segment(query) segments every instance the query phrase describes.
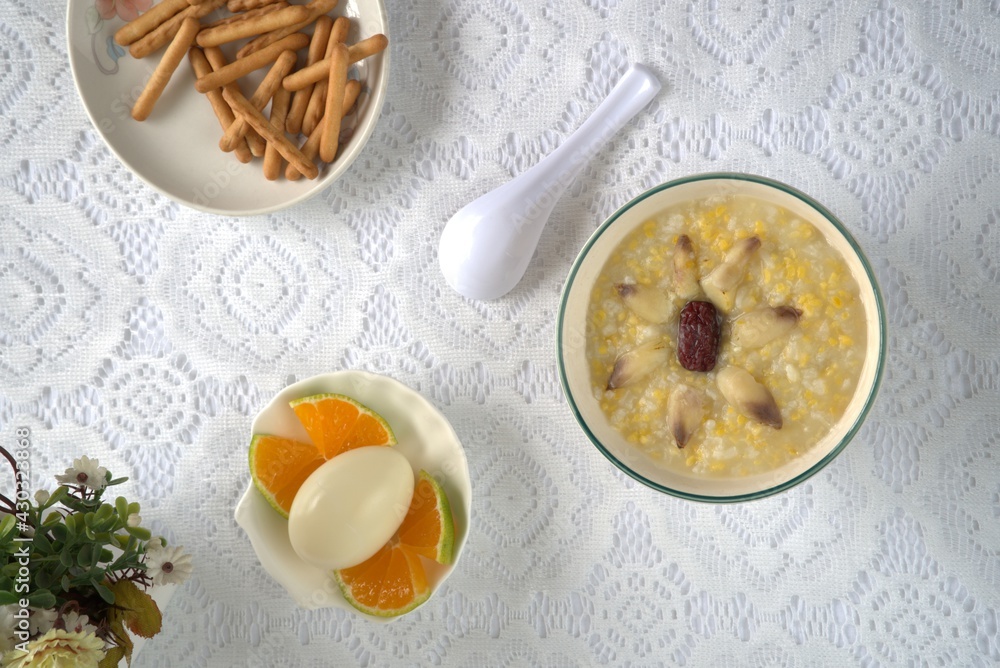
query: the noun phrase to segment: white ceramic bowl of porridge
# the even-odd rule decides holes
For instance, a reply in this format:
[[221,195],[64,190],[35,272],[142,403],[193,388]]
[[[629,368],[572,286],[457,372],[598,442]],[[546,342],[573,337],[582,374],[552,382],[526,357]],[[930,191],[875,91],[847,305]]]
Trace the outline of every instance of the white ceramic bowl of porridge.
[[739,174],[704,174],[669,182],[643,193],[606,220],[589,240],[572,267],[561,300],[557,336],[560,378],[569,404],[586,435],[609,460],[633,478],[657,490],[687,499],[716,502],[746,501],[783,491],[812,476],[838,455],[857,432],[874,401],[883,374],[886,351],[886,325],[883,301],[869,262],[844,225],[824,207],[794,188],[762,177]]

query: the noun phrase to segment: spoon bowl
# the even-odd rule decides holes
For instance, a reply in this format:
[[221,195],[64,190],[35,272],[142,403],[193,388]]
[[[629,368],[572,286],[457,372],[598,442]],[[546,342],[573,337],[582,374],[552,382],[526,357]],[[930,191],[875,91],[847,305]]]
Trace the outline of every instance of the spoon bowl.
[[657,94],[661,86],[654,74],[640,63],[629,68],[609,95],[586,121],[552,153],[526,172],[463,207],[446,224],[439,244],[439,261],[443,275],[450,286],[469,299],[491,300],[499,298],[514,288],[523,276],[533,255],[543,229],[556,203],[581,170],[619,130]]

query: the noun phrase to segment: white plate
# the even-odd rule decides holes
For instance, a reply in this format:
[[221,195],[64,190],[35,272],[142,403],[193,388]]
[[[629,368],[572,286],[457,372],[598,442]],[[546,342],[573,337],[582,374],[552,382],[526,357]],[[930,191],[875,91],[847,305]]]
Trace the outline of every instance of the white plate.
[[[251,428],[252,433],[272,434],[309,442],[309,437],[288,404],[292,400],[321,393],[339,393],[353,398],[380,414],[390,425],[398,441],[396,449],[406,456],[415,471],[425,470],[442,483],[451,505],[455,524],[454,558],[451,566],[425,564],[432,595],[453,570],[458,561],[467,538],[471,508],[471,485],[466,456],[456,434],[443,415],[418,393],[391,378],[355,371],[341,371],[316,376],[293,384],[281,391],[256,417]],[[363,615],[347,603],[330,574],[303,561],[292,549],[288,536],[287,521],[272,508],[251,482],[235,509],[235,519],[247,533],[260,562],[266,571],[285,588],[296,603],[306,609],[333,607],[347,609]]]
[[[180,64],[148,120],[141,123],[130,118],[131,106],[164,50],[137,61],[110,39],[125,22],[117,16],[103,21],[95,7],[96,0],[69,0],[67,16],[67,41],[73,77],[87,114],[109,147],[133,173],[161,193],[185,205],[208,212],[234,216],[268,213],[296,204],[322,191],[347,170],[371,135],[383,105],[388,78],[388,52],[383,52],[356,65],[363,88],[355,112],[345,119],[345,132],[352,132],[335,163],[321,167],[318,179],[266,181],[260,157],[245,165],[217,147],[222,131],[206,97],[194,91],[194,76],[186,59]],[[331,14],[352,17],[352,28],[348,43],[379,33],[389,33],[383,0],[345,0]],[[266,72],[266,68],[240,82],[245,93],[250,93]]]

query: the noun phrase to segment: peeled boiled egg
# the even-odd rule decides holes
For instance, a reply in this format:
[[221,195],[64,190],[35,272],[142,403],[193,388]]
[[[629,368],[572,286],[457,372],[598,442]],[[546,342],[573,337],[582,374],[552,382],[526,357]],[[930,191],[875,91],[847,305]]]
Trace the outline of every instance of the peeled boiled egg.
[[290,510],[288,524],[290,542],[295,552],[305,561],[317,567],[330,570],[347,568],[363,562],[375,554],[395,533],[406,515],[414,491],[414,474],[408,460],[392,447],[371,446],[354,449],[337,456],[317,468],[301,486],[295,497]]

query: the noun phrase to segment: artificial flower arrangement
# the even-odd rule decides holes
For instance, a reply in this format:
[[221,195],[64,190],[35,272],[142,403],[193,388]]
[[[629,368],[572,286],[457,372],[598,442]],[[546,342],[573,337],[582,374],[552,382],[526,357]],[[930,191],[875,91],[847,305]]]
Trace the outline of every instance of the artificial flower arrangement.
[[115,478],[94,459],[83,456],[55,480],[60,483],[54,492],[37,491],[32,502],[21,481],[26,477],[12,455],[0,445],[0,453],[14,469],[17,491],[13,500],[0,493],[0,664],[1,668],[55,667],[107,668],[131,661],[133,642],[129,632],[149,639],[161,630],[161,613],[148,591],[152,586],[185,582],[192,570],[191,557],[141,526],[140,505],[119,496],[110,504],[102,500],[108,488],[125,482],[128,478]]

